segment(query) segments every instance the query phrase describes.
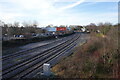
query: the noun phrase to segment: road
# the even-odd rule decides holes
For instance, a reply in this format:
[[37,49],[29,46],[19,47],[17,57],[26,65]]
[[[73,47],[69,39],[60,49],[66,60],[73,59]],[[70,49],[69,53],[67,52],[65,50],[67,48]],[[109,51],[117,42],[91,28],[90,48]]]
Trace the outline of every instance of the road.
[[3,78],[12,78],[10,79],[15,78],[19,79],[26,78],[31,78],[35,77],[38,72],[42,72],[42,65],[45,63],[49,63],[53,66],[54,65],[61,59],[66,56],[70,55],[72,52],[75,46],[76,46],[80,43],[82,44],[86,42],[87,38],[88,39],[86,34],[83,34],[77,33],[73,35],[71,35],[71,36],[60,39],[45,45],[39,46],[36,47],[28,50],[15,53],[11,55],[5,56],[4,56],[2,60],[3,60],[3,72],[2,74]]

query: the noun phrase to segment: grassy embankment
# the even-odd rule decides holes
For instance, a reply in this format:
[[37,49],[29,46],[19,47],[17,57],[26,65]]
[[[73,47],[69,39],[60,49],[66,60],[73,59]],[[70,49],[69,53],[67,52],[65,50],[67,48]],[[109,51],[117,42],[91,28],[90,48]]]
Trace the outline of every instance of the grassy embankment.
[[74,53],[74,54],[69,57],[64,59],[58,64],[53,67],[52,70],[55,74],[57,77],[62,78],[115,78],[120,77],[118,73],[120,72],[119,67],[118,61],[120,60],[119,58],[120,56],[118,50],[118,27],[112,26],[108,27],[104,26],[101,30],[101,33],[96,33],[94,32],[90,33],[90,40],[84,45],[77,47],[75,52]]

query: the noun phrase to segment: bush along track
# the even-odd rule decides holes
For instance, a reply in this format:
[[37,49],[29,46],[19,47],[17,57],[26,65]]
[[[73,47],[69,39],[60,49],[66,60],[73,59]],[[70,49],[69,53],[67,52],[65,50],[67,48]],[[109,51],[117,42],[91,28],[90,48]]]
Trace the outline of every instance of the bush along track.
[[120,72],[119,67],[120,65],[118,63],[120,60],[119,58],[120,56],[118,49],[118,31],[117,26],[112,26],[109,31],[105,33],[105,34],[101,32],[102,33],[91,33],[90,36],[90,40],[85,44],[76,48],[76,50],[73,55],[72,55],[69,57],[64,59],[59,63],[52,68],[52,70],[55,75],[55,77],[64,78],[120,78],[119,73]]

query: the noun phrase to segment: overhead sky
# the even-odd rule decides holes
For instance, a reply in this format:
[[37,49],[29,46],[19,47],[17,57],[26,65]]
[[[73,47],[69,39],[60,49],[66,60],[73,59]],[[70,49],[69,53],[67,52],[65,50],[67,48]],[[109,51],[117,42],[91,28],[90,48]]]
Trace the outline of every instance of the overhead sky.
[[24,21],[27,22],[32,23],[30,22],[37,21],[39,24],[39,26],[45,26],[49,24],[58,25],[86,25],[91,23],[95,23],[97,24],[100,22],[110,22],[114,24],[116,24],[118,21],[118,1],[120,0],[0,0],[0,20],[1,20],[6,23],[14,23],[15,21],[18,22],[23,23]]

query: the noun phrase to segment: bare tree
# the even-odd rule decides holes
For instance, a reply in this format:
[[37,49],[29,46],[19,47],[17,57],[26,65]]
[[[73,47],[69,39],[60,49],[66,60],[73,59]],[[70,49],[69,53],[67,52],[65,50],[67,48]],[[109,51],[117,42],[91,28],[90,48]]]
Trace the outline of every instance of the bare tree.
[[38,22],[36,21],[33,22],[33,27],[37,27],[38,26]]
[[103,34],[107,34],[107,32],[111,29],[112,25],[111,23],[107,22],[105,23],[100,23],[99,22],[98,27]]
[[20,26],[19,25],[19,22],[14,22],[13,26],[16,27]]
[[2,26],[2,35],[5,36],[6,35],[8,31],[8,27],[7,24],[4,24],[4,26]]
[[0,28],[2,26],[3,27],[5,23],[0,20]]
[[97,28],[96,24],[92,23],[90,23],[87,28],[91,31],[89,32],[94,32],[98,29]]

